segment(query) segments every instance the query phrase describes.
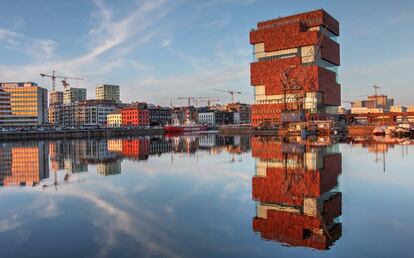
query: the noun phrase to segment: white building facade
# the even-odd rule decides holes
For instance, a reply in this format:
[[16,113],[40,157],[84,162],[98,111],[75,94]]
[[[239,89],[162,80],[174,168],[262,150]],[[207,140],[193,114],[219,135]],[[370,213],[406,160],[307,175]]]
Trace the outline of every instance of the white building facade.
[[216,121],[215,116],[215,112],[213,111],[209,112],[202,112],[198,113],[198,123],[208,125],[213,126],[217,123],[214,122]]

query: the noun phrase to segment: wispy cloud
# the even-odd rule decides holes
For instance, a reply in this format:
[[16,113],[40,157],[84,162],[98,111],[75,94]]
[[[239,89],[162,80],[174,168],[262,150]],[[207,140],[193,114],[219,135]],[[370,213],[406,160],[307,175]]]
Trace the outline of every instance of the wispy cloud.
[[[38,80],[47,84],[49,81],[39,78],[38,73],[55,70],[74,75],[85,77],[93,80],[88,80],[88,86],[92,89],[91,81],[98,80],[97,77],[108,73],[113,69],[123,65],[128,64],[127,58],[128,54],[139,46],[147,43],[156,35],[154,26],[171,11],[170,4],[166,0],[143,1],[138,1],[131,7],[127,10],[125,15],[115,17],[111,8],[106,5],[104,1],[100,0],[95,0],[96,11],[92,15],[95,26],[91,27],[86,37],[89,48],[85,53],[78,56],[74,56],[63,59],[59,58],[34,62],[25,65],[19,66],[0,65],[0,76],[5,80],[22,80],[22,75],[31,80]],[[58,44],[51,40],[40,40],[27,52],[34,55],[39,51],[39,56],[52,57]],[[25,36],[12,31],[2,29],[0,32],[0,39],[3,38],[7,39],[17,47],[20,41]]]
[[54,40],[48,39],[39,39],[28,37],[18,32],[8,29],[0,28],[0,38],[3,42],[3,47],[4,47],[27,54],[38,59],[40,58],[45,59],[49,59],[53,57],[57,44]]

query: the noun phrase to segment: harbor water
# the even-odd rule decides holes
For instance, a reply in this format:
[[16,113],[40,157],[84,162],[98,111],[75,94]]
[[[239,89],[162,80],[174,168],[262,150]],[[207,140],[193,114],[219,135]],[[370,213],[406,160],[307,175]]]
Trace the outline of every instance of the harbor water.
[[412,257],[414,200],[413,146],[370,142],[352,143],[339,143],[328,137],[305,140],[297,139],[280,139],[273,137],[229,136],[223,137],[216,134],[159,137],[132,137],[126,138],[4,142],[0,144],[0,241],[1,257],[286,257]]

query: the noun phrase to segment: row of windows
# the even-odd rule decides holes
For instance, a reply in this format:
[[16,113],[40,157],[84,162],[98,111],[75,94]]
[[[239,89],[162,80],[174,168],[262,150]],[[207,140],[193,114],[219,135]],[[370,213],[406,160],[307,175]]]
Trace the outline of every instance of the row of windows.
[[260,61],[258,62],[264,61],[268,61],[277,59],[290,58],[298,56],[297,54],[293,53],[289,53],[287,54],[283,54],[271,56],[263,57],[256,59],[255,62]]

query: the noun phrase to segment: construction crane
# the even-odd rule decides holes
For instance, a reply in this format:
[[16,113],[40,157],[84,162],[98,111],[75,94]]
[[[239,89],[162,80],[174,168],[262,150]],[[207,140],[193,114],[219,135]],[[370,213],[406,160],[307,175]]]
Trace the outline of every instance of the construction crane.
[[210,108],[212,102],[217,102],[221,100],[217,98],[200,97],[198,99],[200,99],[200,101],[204,102],[208,102],[207,103]]
[[191,105],[191,101],[197,100],[195,99],[197,98],[190,96],[188,97],[178,97],[179,100],[187,100],[188,102],[188,107],[192,106]]
[[375,96],[377,96],[377,90],[382,88],[376,84],[375,83],[372,87],[374,88],[375,92]]
[[48,74],[42,73],[39,75],[43,77],[48,77],[52,79],[52,91],[54,92],[56,89],[56,78],[63,79],[62,82],[65,90],[68,86],[69,88],[69,83],[67,83],[67,80],[76,80],[77,82],[80,80],[85,80],[82,78],[74,77],[64,76],[60,76],[56,75],[56,70],[55,72],[53,69],[52,74]]
[[241,92],[239,91],[228,90],[224,90],[214,89],[216,91],[221,92],[225,92],[230,94],[232,99],[232,103],[234,103],[234,95],[237,94],[241,94]]

